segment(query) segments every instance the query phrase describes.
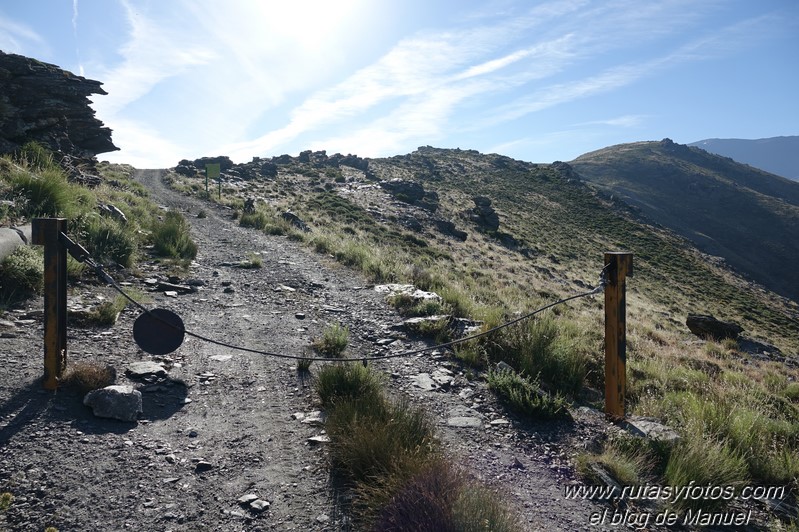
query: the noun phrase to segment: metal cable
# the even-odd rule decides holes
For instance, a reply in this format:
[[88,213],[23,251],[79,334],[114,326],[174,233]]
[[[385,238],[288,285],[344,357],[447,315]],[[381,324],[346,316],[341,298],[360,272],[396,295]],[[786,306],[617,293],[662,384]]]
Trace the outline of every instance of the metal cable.
[[153,318],[187,335],[206,342],[230,349],[278,358],[307,361],[350,362],[361,362],[376,361],[418,355],[426,352],[450,347],[484,337],[532,317],[546,310],[575,299],[597,294],[603,291],[607,281],[606,273],[609,263],[601,270],[599,284],[589,291],[561,299],[526,314],[482,332],[466,337],[428,347],[379,356],[348,358],[313,357],[276,353],[244,347],[217,340],[192,332],[168,322],[155,314],[128,295],[116,281],[105,271],[101,265],[92,260],[88,252],[63,233],[59,233],[71,255],[77,260],[90,266],[100,278],[115,289],[132,304]]

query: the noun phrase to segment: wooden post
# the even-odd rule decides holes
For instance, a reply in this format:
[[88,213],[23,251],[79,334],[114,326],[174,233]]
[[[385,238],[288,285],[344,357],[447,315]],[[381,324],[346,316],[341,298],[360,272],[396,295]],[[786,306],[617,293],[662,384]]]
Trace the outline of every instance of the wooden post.
[[615,419],[623,419],[625,415],[626,373],[626,277],[633,275],[633,254],[624,252],[605,252],[604,261],[608,283],[605,288],[605,412],[608,417]]
[[59,237],[60,233],[67,231],[66,218],[37,218],[32,221],[32,243],[36,245],[44,245],[44,370],[43,385],[45,389],[55,390],[66,366],[67,348],[67,267],[67,252]]

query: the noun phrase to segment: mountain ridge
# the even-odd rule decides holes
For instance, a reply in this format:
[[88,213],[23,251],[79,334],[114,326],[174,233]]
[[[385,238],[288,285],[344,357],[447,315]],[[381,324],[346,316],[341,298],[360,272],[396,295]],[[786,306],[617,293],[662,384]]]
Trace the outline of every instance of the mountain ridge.
[[673,230],[696,244],[701,251],[723,258],[734,268],[748,277],[793,300],[799,300],[799,277],[793,267],[799,257],[799,183],[693,147],[677,144],[668,139],[657,142],[640,142],[611,146],[582,155],[570,163],[579,175],[605,192],[616,196],[638,209],[649,219]]
[[711,138],[689,143],[688,146],[698,147],[708,152],[727,157],[737,161],[799,182],[799,136],[778,136],[758,139],[718,138]]

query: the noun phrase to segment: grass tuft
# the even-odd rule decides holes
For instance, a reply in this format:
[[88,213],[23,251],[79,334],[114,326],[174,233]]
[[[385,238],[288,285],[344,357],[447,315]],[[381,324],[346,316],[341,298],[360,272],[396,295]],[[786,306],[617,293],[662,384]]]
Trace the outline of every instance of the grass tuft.
[[166,214],[162,223],[156,225],[152,233],[152,238],[155,251],[160,256],[179,259],[187,259],[191,260],[195,258],[197,253],[197,246],[191,238],[190,233],[190,229],[188,223],[181,214],[175,211],[169,211]]
[[318,352],[324,356],[332,358],[340,358],[348,345],[349,329],[339,323],[335,323],[327,326],[324,330],[321,338],[316,339],[311,346]]
[[329,408],[334,406],[340,401],[350,401],[360,398],[366,401],[380,402],[381,396],[382,381],[379,374],[357,363],[337,363],[325,366],[319,371],[315,381],[315,389],[324,407]]
[[28,297],[36,293],[40,293],[43,288],[43,257],[41,248],[35,248],[27,246],[18,247],[0,263],[0,300],[9,302]]

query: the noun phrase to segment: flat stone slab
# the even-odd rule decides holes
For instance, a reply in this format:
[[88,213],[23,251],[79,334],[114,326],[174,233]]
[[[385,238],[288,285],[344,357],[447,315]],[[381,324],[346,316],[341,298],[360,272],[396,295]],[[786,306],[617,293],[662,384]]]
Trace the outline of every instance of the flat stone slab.
[[128,368],[126,372],[130,377],[141,377],[153,375],[161,377],[166,376],[167,372],[164,367],[157,363],[150,361],[144,361],[142,362],[133,362]]
[[428,292],[418,289],[414,286],[409,284],[387,284],[385,285],[376,285],[374,288],[375,292],[388,294],[389,296],[402,295],[408,296],[417,302],[423,302],[432,301],[440,303],[444,300],[439,295],[433,292]]
[[476,417],[462,416],[455,416],[447,419],[447,425],[452,427],[465,428],[480,428],[483,426],[483,422],[480,418]]
[[428,391],[433,391],[437,386],[435,382],[429,373],[421,373],[412,377],[411,378],[415,386],[423,390]]
[[637,436],[657,441],[673,444],[677,443],[680,439],[679,434],[669,427],[662,424],[655,419],[633,416],[629,416],[622,425],[627,431]]

